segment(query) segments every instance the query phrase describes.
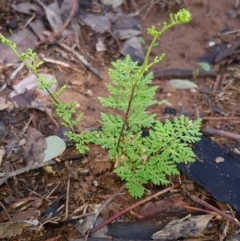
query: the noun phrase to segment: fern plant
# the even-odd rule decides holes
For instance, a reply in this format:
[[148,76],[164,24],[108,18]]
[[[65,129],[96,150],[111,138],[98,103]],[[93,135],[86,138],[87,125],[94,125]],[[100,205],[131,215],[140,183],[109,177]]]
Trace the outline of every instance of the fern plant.
[[[99,98],[103,106],[108,108],[115,109],[116,114],[111,114],[101,113],[101,118],[100,122],[102,127],[100,131],[96,131],[92,134],[94,143],[108,149],[109,158],[115,161],[115,172],[122,180],[126,181],[126,186],[132,196],[138,198],[144,194],[144,189],[143,185],[150,181],[157,185],[170,183],[166,176],[179,173],[175,163],[184,162],[186,163],[194,161],[194,154],[188,144],[199,141],[201,120],[192,121],[184,117],[176,118],[171,122],[167,120],[165,124],[155,120],[156,114],[149,115],[145,110],[157,102],[154,99],[157,86],[149,86],[153,78],[152,72],[147,73],[150,67],[162,60],[165,54],[155,58],[153,62],[149,63],[149,57],[155,43],[162,34],[168,29],[176,25],[190,22],[191,15],[187,10],[183,9],[176,14],[170,16],[170,24],[164,23],[162,28],[159,32],[153,27],[148,30],[149,34],[153,36],[153,40],[149,48],[142,66],[140,66],[128,56],[122,60],[118,60],[112,64],[113,68],[109,70],[109,74],[112,80],[113,84],[105,84],[110,94],[105,98]],[[148,137],[142,138],[142,130],[146,128],[150,129]]]
[[54,80],[47,82],[44,76],[38,73],[38,68],[45,62],[41,61],[38,61],[36,57],[37,55],[33,50],[29,49],[25,52],[21,53],[18,52],[16,44],[2,35],[0,33],[0,42],[1,42],[7,45],[26,67],[36,78],[38,82],[38,86],[37,87],[41,90],[46,90],[51,98],[53,102],[52,102],[56,109],[56,114],[61,118],[63,126],[67,127],[71,130],[66,133],[67,137],[71,140],[77,142],[76,147],[80,153],[85,153],[88,149],[86,145],[91,141],[82,133],[78,134],[74,132],[75,127],[80,121],[82,117],[82,114],[80,114],[75,118],[76,111],[75,107],[77,103],[75,102],[67,103],[63,103],[58,100],[59,95],[68,87],[63,85],[58,91],[54,92],[51,91],[51,87],[56,84]]
[[[126,186],[132,196],[138,198],[144,194],[144,185],[150,181],[158,185],[164,185],[169,183],[167,176],[178,173],[176,163],[184,162],[186,163],[194,161],[194,155],[189,144],[199,141],[201,120],[191,121],[183,116],[176,118],[171,122],[167,120],[164,124],[155,119],[155,114],[150,115],[146,112],[147,108],[156,103],[154,99],[157,86],[149,86],[153,77],[152,72],[148,73],[150,67],[163,59],[165,54],[155,58],[153,62],[149,63],[149,56],[158,38],[168,29],[176,25],[187,23],[191,20],[191,15],[189,11],[182,9],[177,13],[170,16],[170,23],[164,23],[162,28],[159,32],[153,27],[148,30],[148,33],[153,36],[153,40],[147,52],[143,65],[139,66],[136,62],[133,62],[129,56],[122,60],[118,60],[112,64],[113,68],[109,70],[109,74],[112,80],[113,84],[106,84],[109,94],[106,98],[98,97],[103,106],[114,110],[115,114],[101,113],[101,130],[78,134],[74,132],[74,128],[82,117],[81,113],[75,120],[75,103],[64,104],[57,99],[61,93],[67,87],[62,87],[59,91],[52,93],[50,89],[54,82],[47,83],[43,76],[37,73],[37,70],[42,63],[36,60],[36,54],[32,50],[19,54],[15,44],[0,34],[0,41],[9,46],[12,50],[26,66],[36,77],[39,83],[38,87],[41,89],[46,89],[53,100],[53,103],[56,108],[56,113],[62,120],[62,124],[72,130],[66,135],[72,140],[76,142],[76,148],[80,153],[84,153],[89,148],[85,145],[91,142],[108,149],[109,158],[115,162],[115,172],[122,180],[126,181]],[[149,129],[149,136],[142,138],[142,131],[145,127]]]

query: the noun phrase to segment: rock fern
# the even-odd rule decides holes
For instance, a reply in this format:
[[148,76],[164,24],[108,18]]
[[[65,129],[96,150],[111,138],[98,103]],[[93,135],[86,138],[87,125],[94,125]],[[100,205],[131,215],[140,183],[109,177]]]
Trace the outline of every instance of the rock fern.
[[[42,75],[38,74],[37,70],[42,63],[36,61],[36,53],[29,49],[26,53],[19,54],[15,44],[0,34],[0,41],[9,46],[12,50],[33,74],[36,76],[39,83],[39,88],[46,89],[53,100],[57,115],[62,119],[62,124],[72,130],[68,134],[69,138],[76,142],[76,148],[80,153],[84,153],[89,148],[85,145],[92,142],[109,150],[109,158],[115,161],[115,172],[122,180],[126,181],[126,186],[130,193],[134,197],[141,197],[144,193],[144,184],[151,182],[157,185],[164,185],[169,183],[167,176],[179,173],[175,164],[182,162],[188,163],[194,161],[194,154],[189,144],[199,140],[201,120],[191,121],[183,116],[176,118],[171,122],[168,119],[164,124],[155,119],[156,115],[146,113],[147,108],[156,103],[154,98],[157,87],[148,85],[152,82],[153,76],[149,68],[163,59],[165,54],[155,57],[154,61],[149,64],[149,57],[154,45],[160,36],[168,29],[176,25],[181,24],[188,23],[191,18],[190,12],[184,9],[173,15],[170,15],[170,22],[163,24],[162,28],[159,32],[152,26],[147,32],[154,37],[147,52],[143,65],[141,67],[128,56],[122,60],[118,60],[112,64],[113,68],[109,70],[109,74],[112,80],[112,84],[105,84],[110,94],[105,98],[98,98],[103,106],[112,109],[111,114],[101,113],[101,130],[78,134],[74,132],[74,128],[81,119],[81,114],[74,119],[75,111],[75,103],[64,104],[57,99],[65,87],[61,88],[58,92],[52,93],[50,89],[53,82],[47,83]],[[150,134],[146,137],[142,136],[143,129],[148,129]]]
[[[149,34],[153,35],[153,40],[146,55],[143,65],[141,67],[128,56],[122,60],[118,60],[112,64],[113,68],[108,71],[113,84],[105,84],[110,94],[105,98],[99,98],[103,106],[114,109],[115,114],[111,114],[101,113],[101,118],[100,122],[102,127],[100,131],[96,131],[92,134],[94,143],[99,145],[109,150],[109,158],[115,161],[115,172],[122,180],[126,181],[126,186],[132,196],[136,197],[141,197],[144,193],[144,184],[151,182],[157,185],[163,185],[169,183],[167,176],[171,175],[178,174],[176,163],[184,162],[187,163],[194,161],[194,154],[189,144],[199,140],[201,120],[191,121],[185,117],[176,118],[171,122],[167,119],[165,123],[155,120],[156,114],[147,114],[147,108],[156,103],[154,98],[157,87],[149,85],[153,80],[152,72],[148,73],[149,67],[162,60],[165,54],[155,58],[153,62],[149,64],[149,57],[155,43],[161,35],[169,28],[178,24],[186,23],[190,21],[190,13],[186,10],[182,10],[178,13],[170,16],[170,24],[164,23],[162,28],[159,32],[153,27],[149,29]],[[149,129],[149,136],[142,138],[142,129]]]

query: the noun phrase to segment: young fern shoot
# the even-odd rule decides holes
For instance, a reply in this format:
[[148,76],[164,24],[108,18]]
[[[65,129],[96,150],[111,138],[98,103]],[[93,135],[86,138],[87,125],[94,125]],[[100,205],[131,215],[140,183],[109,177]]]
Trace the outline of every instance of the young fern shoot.
[[[162,28],[159,32],[153,27],[148,30],[149,34],[153,36],[153,40],[147,52],[143,65],[139,66],[136,62],[133,62],[129,56],[122,60],[118,60],[112,64],[113,68],[109,70],[109,74],[112,80],[113,84],[105,84],[110,94],[105,98],[99,98],[103,106],[108,108],[115,109],[115,114],[111,114],[101,113],[101,120],[102,130],[92,133],[94,143],[99,145],[109,150],[109,158],[115,161],[115,172],[121,179],[126,181],[126,186],[132,196],[138,198],[144,194],[144,189],[143,185],[151,181],[155,184],[168,184],[167,175],[177,174],[176,162],[190,162],[194,161],[194,154],[188,144],[199,140],[201,120],[191,122],[188,118],[183,117],[175,118],[173,122],[167,121],[163,124],[155,119],[155,114],[150,115],[146,113],[147,108],[156,103],[154,98],[157,87],[148,85],[152,82],[153,77],[152,73],[147,73],[150,67],[163,59],[165,54],[155,58],[153,62],[149,64],[149,57],[154,45],[160,36],[168,29],[176,25],[181,24],[188,23],[191,18],[189,11],[182,9],[177,13],[170,16],[170,24],[164,23]],[[145,128],[150,128],[149,137],[142,138],[142,130]]]
[[74,117],[76,111],[75,107],[77,103],[73,102],[67,104],[63,103],[58,100],[59,95],[65,90],[67,86],[63,86],[59,91],[52,93],[51,88],[55,83],[54,79],[47,82],[44,76],[38,73],[38,69],[43,63],[43,61],[37,61],[37,54],[33,50],[29,49],[25,52],[21,53],[18,52],[16,44],[2,35],[0,33],[0,42],[7,45],[19,59],[32,74],[36,76],[36,79],[38,83],[37,87],[41,90],[46,90],[51,98],[52,98],[53,104],[56,108],[56,114],[61,118],[63,126],[68,127],[70,131],[66,134],[70,140],[77,142],[76,146],[77,150],[81,153],[85,153],[85,151],[89,148],[85,145],[88,144],[90,140],[83,134],[85,133],[76,134],[74,130],[75,127],[82,118],[82,113],[75,118]]
[[[115,160],[115,172],[122,180],[126,181],[126,186],[132,196],[138,198],[144,194],[144,189],[143,185],[150,181],[157,185],[170,183],[166,176],[179,173],[175,163],[184,162],[186,163],[194,161],[194,154],[188,144],[193,143],[199,140],[200,132],[201,120],[191,121],[183,116],[176,118],[171,122],[167,120],[165,124],[155,119],[156,115],[147,113],[146,110],[156,102],[154,98],[157,87],[148,85],[152,82],[153,77],[152,73],[148,72],[150,67],[163,59],[165,54],[155,58],[153,62],[149,63],[149,57],[156,42],[163,33],[170,28],[176,25],[188,23],[191,18],[191,14],[186,9],[182,9],[177,13],[170,16],[170,23],[164,23],[162,28],[159,32],[152,26],[147,32],[154,37],[147,52],[143,65],[139,66],[136,62],[133,62],[129,56],[122,60],[118,60],[112,64],[113,68],[109,70],[109,74],[112,80],[113,84],[105,84],[110,94],[105,98],[98,98],[103,106],[112,109],[115,114],[101,113],[101,130],[78,134],[74,132],[74,128],[81,119],[81,113],[75,120],[74,117],[76,111],[75,107],[76,103],[63,104],[57,99],[61,93],[67,87],[62,87],[58,92],[52,93],[50,89],[54,82],[47,83],[43,77],[37,71],[42,62],[36,62],[36,53],[29,49],[26,53],[19,54],[15,44],[0,34],[0,41],[9,46],[16,55],[36,77],[39,83],[39,89],[46,89],[53,100],[53,103],[56,108],[56,113],[62,120],[62,124],[72,130],[66,135],[72,140],[76,142],[76,148],[80,153],[84,153],[89,148],[85,145],[91,142],[101,146],[109,150],[108,154],[110,159]],[[149,135],[143,138],[142,131],[145,127],[149,129]]]

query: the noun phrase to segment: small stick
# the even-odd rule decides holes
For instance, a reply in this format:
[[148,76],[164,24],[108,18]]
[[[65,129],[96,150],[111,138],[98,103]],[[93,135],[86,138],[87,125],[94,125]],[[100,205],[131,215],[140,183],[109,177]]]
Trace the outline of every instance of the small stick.
[[65,220],[69,219],[68,218],[68,215],[69,201],[70,185],[71,179],[70,181],[70,176],[72,175],[68,174],[67,187],[66,196],[66,200],[65,215]]
[[38,197],[39,197],[43,199],[48,202],[50,202],[50,200],[44,197],[38,193],[33,190],[32,190],[29,188],[24,184],[23,183],[22,181],[21,184],[24,188]]
[[84,58],[85,57],[81,55],[76,51],[65,44],[63,43],[59,43],[60,46],[64,49],[70,52],[84,64],[89,70],[101,80],[102,78],[99,72],[98,71],[98,70],[91,66],[89,62]]
[[[23,201],[24,202],[37,200],[41,199],[38,197],[28,197],[24,198],[15,198],[11,201],[14,202],[22,202]],[[48,196],[49,201],[50,199],[53,200],[54,200],[58,197],[56,196]]]
[[219,91],[220,88],[223,80],[223,76],[220,74],[218,74],[216,78],[216,80],[213,86],[213,90],[212,93],[216,93],[218,89]]
[[92,234],[101,228],[115,219],[129,211],[138,206],[146,202],[151,200],[152,199],[169,191],[179,186],[179,184],[176,184],[163,190],[154,194],[139,201],[125,209],[114,215],[108,219],[96,226],[91,230],[91,234]]
[[[217,116],[219,117],[201,117],[202,120],[214,120],[214,121],[218,120],[223,121],[221,120],[225,121],[234,120],[240,121],[240,117],[235,117],[237,116],[231,117],[221,117]],[[190,117],[190,119],[196,119],[196,117],[192,118],[194,117]]]
[[238,226],[240,226],[240,222],[235,218],[218,209],[204,201],[197,197],[193,195],[189,195],[192,200],[196,202],[201,204],[207,208],[217,213],[221,216],[227,218],[225,219],[229,220],[234,223]]
[[240,135],[239,134],[235,134],[233,133],[220,130],[208,128],[204,128],[202,131],[209,134],[219,135],[234,139],[238,140],[240,139]]
[[[125,184],[116,192],[107,200],[98,208],[96,210],[94,213],[94,219],[93,226],[94,226],[97,220],[98,215],[102,212],[101,211],[114,199],[125,187]],[[89,236],[92,231],[91,229],[88,229],[84,241],[87,241]]]
[[60,65],[64,67],[70,68],[82,73],[84,72],[80,70],[79,71],[79,66],[67,63],[63,61],[52,59],[54,58],[48,58],[43,55],[41,56],[43,61],[46,62],[55,64]]
[[127,15],[129,16],[133,16],[131,17],[137,16],[149,5],[147,4],[146,4],[138,10],[137,10],[134,12]]
[[51,161],[40,163],[39,163],[29,166],[13,171],[12,172],[0,173],[0,175],[2,178],[0,180],[0,186],[8,180],[8,179],[13,177],[24,173],[33,170],[49,165],[54,165],[52,164],[58,163],[54,160],[49,160]]
[[3,203],[1,201],[0,204],[4,210],[7,215],[10,222],[12,222],[11,216],[10,216]]
[[218,214],[215,212],[204,209],[199,208],[186,205],[184,206],[183,207],[189,210],[191,210],[199,212],[199,211],[202,212],[209,214],[216,215]]
[[184,78],[189,79],[187,78],[202,77],[211,77],[215,78],[217,75],[217,74],[216,70],[213,69],[209,71],[204,71],[199,69],[197,73],[196,70],[192,69],[185,69],[171,68],[173,69],[155,70],[153,72],[153,78],[156,79],[161,79],[180,78]]
[[49,198],[50,196],[51,198],[51,194],[56,190],[60,183],[58,183],[54,189],[47,195],[48,200]]
[[11,81],[18,75],[18,74],[25,66],[26,65],[22,62],[23,63],[20,63],[18,67],[14,70],[7,81],[10,86]]
[[[22,168],[11,172],[1,173],[0,174],[1,179],[0,180],[0,186],[5,183],[8,179],[13,177],[24,173],[27,172],[41,168],[45,166],[52,165],[58,163],[60,163],[54,160],[50,160],[42,163],[37,163],[33,165]],[[80,157],[83,157],[83,155],[80,155]],[[64,160],[62,161],[66,161],[68,160]]]
[[95,215],[95,220],[94,224],[96,221],[98,216],[107,205],[120,193],[122,192],[125,187],[125,184],[116,192],[108,199],[99,207]]
[[72,220],[79,219],[83,217],[90,216],[94,215],[96,213],[94,212],[89,212],[91,213],[86,213],[81,215],[75,216],[73,216],[69,219]]

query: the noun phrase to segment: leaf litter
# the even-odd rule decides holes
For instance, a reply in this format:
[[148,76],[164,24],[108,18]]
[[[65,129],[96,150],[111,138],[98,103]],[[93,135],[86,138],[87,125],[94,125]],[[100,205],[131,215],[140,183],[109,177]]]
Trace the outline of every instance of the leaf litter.
[[[76,52],[79,51],[82,56],[86,57],[90,64],[85,66],[91,70],[91,66],[95,67],[102,63],[101,57],[96,58],[96,63],[93,58],[88,58],[89,54],[89,50],[91,45],[90,41],[89,36],[94,36],[95,39],[102,39],[102,46],[105,46],[102,57],[103,55],[106,59],[107,53],[111,56],[110,61],[114,58],[118,58],[120,53],[116,53],[122,48],[116,47],[115,43],[117,38],[118,41],[128,41],[133,37],[137,36],[142,35],[144,31],[140,31],[139,24],[135,24],[134,18],[132,18],[127,14],[122,13],[118,11],[118,7],[122,7],[127,10],[131,9],[132,10],[136,9],[135,1],[131,1],[128,5],[122,5],[121,1],[115,1],[111,3],[116,4],[111,7],[116,10],[110,10],[111,16],[100,10],[103,9],[110,4],[105,2],[106,5],[102,5],[98,3],[92,6],[90,2],[81,1],[79,8],[79,12],[86,10],[80,19],[90,13],[93,20],[95,18],[103,22],[97,22],[95,27],[94,24],[89,24],[90,30],[83,27],[82,25],[80,26],[76,20],[78,27],[73,31],[70,25],[65,28],[65,30],[69,30],[69,34],[73,32],[79,36],[83,35],[86,42],[80,37],[79,37],[80,41],[75,43],[78,47],[72,50]],[[115,180],[113,175],[109,172],[110,168],[106,164],[106,169],[102,168],[100,172],[94,171],[94,161],[97,155],[100,160],[105,154],[96,149],[95,148],[87,159],[79,161],[78,165],[73,161],[71,169],[76,169],[80,176],[80,180],[71,180],[71,187],[73,192],[69,194],[70,198],[69,201],[71,205],[69,211],[70,209],[70,215],[71,217],[71,212],[74,213],[72,206],[74,206],[78,203],[82,204],[86,200],[95,204],[100,202],[98,195],[102,194],[109,195],[110,193],[114,193],[113,188],[119,187],[121,183],[119,180]],[[51,5],[47,5],[41,9],[45,12],[45,16],[52,29],[52,33],[46,27],[45,23],[41,19],[34,19],[29,25],[38,37],[35,36],[32,31],[26,31],[22,38],[20,33],[26,29],[20,30],[17,34],[13,33],[16,39],[15,42],[19,42],[21,47],[22,40],[20,38],[25,39],[28,33],[30,37],[32,33],[34,37],[34,41],[28,41],[28,39],[23,43],[28,47],[35,49],[37,41],[44,41],[45,37],[50,35],[56,33],[66,20],[67,15],[66,12],[70,10],[63,10],[63,6],[67,9],[72,9],[72,1],[64,1],[64,4],[60,5],[57,11],[54,7],[52,10]],[[57,164],[58,167],[54,166],[55,161],[49,161],[53,168],[53,172],[48,174],[42,174],[40,170],[41,175],[38,177],[45,176],[47,180],[42,180],[42,178],[35,179],[38,171],[36,173],[32,172],[28,173],[25,172],[21,179],[27,178],[24,183],[28,183],[27,180],[31,180],[28,185],[34,189],[38,192],[45,196],[53,191],[55,195],[59,197],[61,201],[61,205],[65,203],[65,198],[63,194],[66,192],[61,190],[66,190],[66,186],[61,183],[59,187],[56,182],[56,179],[62,179],[63,184],[66,180],[61,178],[69,175],[64,168],[61,163]],[[4,155],[3,161],[4,169],[0,169],[2,174],[5,170],[12,171],[12,167],[10,163],[15,163],[18,167],[21,166],[21,155],[18,151],[19,147],[17,145],[24,137],[18,135],[18,138],[12,138],[17,133],[11,133],[12,140],[8,140],[7,136],[3,135],[2,143],[5,144],[2,146],[8,147],[8,153]],[[172,93],[165,92],[161,93],[161,90],[158,94],[161,100],[164,93],[168,99],[168,103],[174,106],[180,106],[179,109],[183,106],[193,106],[196,102],[194,103],[196,96],[192,93],[187,90],[179,90],[181,91],[170,92]],[[89,113],[92,118],[86,118],[86,122],[85,127],[89,127],[89,122],[92,126],[95,122],[91,119],[96,119],[93,109],[99,108],[99,106],[94,104],[90,103],[90,97],[87,97],[86,101],[82,95],[82,98],[79,98],[80,109],[85,111]],[[66,56],[66,60],[72,61],[79,66],[80,70],[82,68],[85,73],[87,71],[77,59],[76,61],[76,56],[74,57],[70,51],[62,49],[56,54],[56,51],[50,48],[50,52],[46,51],[48,55],[54,53],[53,56],[57,60],[61,60]],[[7,111],[4,105],[3,109],[1,112],[1,120],[5,121],[5,125],[8,126],[10,121],[10,124],[16,128],[15,132],[20,132],[20,130],[28,125],[26,118],[23,121],[12,123],[14,120],[18,121],[15,116],[11,116],[12,120],[5,118]],[[97,82],[91,77],[84,76],[83,79],[85,79],[87,83],[78,89],[79,93],[84,93],[93,88],[93,85],[97,86],[97,92],[101,93],[105,91],[100,89],[103,88],[101,83]],[[4,51],[0,45],[1,62],[6,63],[13,63],[19,60],[13,58],[6,48]],[[34,101],[34,97],[26,102],[31,106],[29,110],[31,114],[35,112],[35,129],[39,128],[39,121],[42,117],[41,118],[42,114],[37,115],[33,105]],[[186,67],[190,67],[185,65],[183,59],[183,63],[179,60],[178,60],[181,64],[177,64],[174,58],[171,57],[173,63],[169,63],[167,59],[162,68],[167,67],[173,68]],[[47,126],[49,126],[49,122],[53,124],[54,120],[55,120],[51,112],[51,109],[47,107],[48,104],[41,106],[44,110],[48,110],[46,118],[49,119]],[[128,197],[122,198],[119,195],[116,200],[119,204],[119,202],[123,204],[122,206],[129,206],[129,202],[131,199]],[[39,13],[40,5],[35,4],[35,6],[26,6],[26,13],[32,13],[31,10],[32,9],[37,13]],[[67,69],[60,67],[60,71],[63,76],[68,79],[74,78],[70,74]],[[193,79],[188,77],[187,79],[193,84],[197,85],[201,90],[202,82],[196,77]],[[139,44],[136,41],[125,53],[133,56],[132,52],[140,52],[133,48]],[[174,3],[168,4],[166,3],[161,5],[159,4],[153,5],[162,10],[161,6],[169,7],[169,11],[173,11],[172,7],[174,7]],[[190,41],[189,43],[189,52],[185,56],[190,59],[194,62],[193,58],[189,57],[193,48],[196,49],[196,45],[192,48]],[[70,151],[67,149],[64,154],[64,156],[71,155],[72,159],[74,156],[74,151],[72,148]],[[94,179],[98,180],[99,185],[97,188],[92,186],[91,183]],[[118,22],[122,19],[121,23],[130,23],[133,25],[131,26],[124,25],[118,28]],[[164,44],[167,44],[162,42],[157,46],[155,51],[159,53],[159,46],[164,50]],[[191,3],[190,6],[197,9],[201,9],[201,7],[195,3]],[[160,88],[162,88],[162,84],[167,83],[172,77],[165,80],[161,80]],[[90,212],[95,209],[93,205],[92,207],[88,206],[85,211]],[[118,212],[112,205],[108,212]],[[52,70],[48,72],[50,73],[57,71],[54,68],[54,64],[50,64]],[[17,158],[13,158],[14,150],[20,156]],[[11,210],[9,209],[11,213],[18,212],[16,207]],[[106,218],[110,215],[107,215],[107,210],[101,214]],[[196,66],[190,64],[192,68],[190,72],[192,73]],[[58,218],[62,215],[63,211],[56,215],[56,218]],[[24,194],[33,196],[31,192],[25,192]],[[144,35],[145,44],[148,44],[148,40]],[[62,36],[65,38],[68,36],[66,31]],[[183,80],[187,80],[181,76],[176,78]],[[46,98],[38,94],[38,98],[42,99]],[[49,218],[46,218],[42,223],[46,222],[46,226]],[[154,11],[154,7],[149,11],[158,14]],[[15,188],[22,188],[17,183]],[[63,98],[69,99],[69,96],[64,95]],[[154,26],[156,22],[156,17],[155,17],[153,22]],[[88,161],[91,163],[90,169],[87,163]],[[175,224],[170,223],[169,227],[170,226],[174,227]],[[182,43],[179,37],[179,47]],[[106,184],[111,180],[111,186]],[[175,209],[176,207],[169,206],[170,209]],[[190,224],[195,221],[191,219],[187,219],[190,220]],[[184,231],[186,233],[190,231],[186,228]],[[144,51],[140,43],[141,49],[141,53]],[[94,176],[90,176],[93,169]],[[216,34],[216,29],[215,29],[212,35]],[[121,46],[124,46],[124,42],[121,42]],[[23,51],[27,47],[22,46]],[[178,53],[180,55],[184,57],[183,53]],[[95,94],[93,90],[93,97],[95,99]],[[180,101],[176,98],[180,95]],[[216,115],[213,111],[210,115]],[[93,47],[91,54],[94,55]],[[59,9],[62,13],[63,15],[59,14]],[[179,7],[179,2],[175,5]],[[228,73],[231,77],[230,69]],[[226,77],[224,80],[225,81],[229,80]],[[21,98],[26,98],[23,94]],[[30,119],[30,114],[26,116]],[[202,6],[206,7],[205,2]],[[229,63],[233,60],[228,59]],[[79,19],[79,16],[76,15],[76,18]],[[95,44],[93,40],[94,46],[96,46],[97,42]],[[7,103],[7,99],[5,99],[6,101],[2,103]],[[92,198],[88,197],[91,195],[94,197]],[[58,65],[56,60],[55,66]],[[17,79],[23,79],[18,77],[17,75]],[[205,79],[209,84],[209,80]],[[42,104],[38,104],[35,106],[39,106]],[[224,105],[220,108],[224,109]],[[222,126],[222,125],[218,123],[218,126]],[[126,198],[128,202],[124,202]],[[25,204],[25,208],[29,207]],[[206,215],[202,215],[203,219]],[[31,91],[26,91],[25,94],[29,92]],[[166,197],[170,200],[171,194],[170,197]],[[238,127],[231,127],[236,129]],[[92,23],[95,22],[91,19]],[[32,145],[35,144],[34,140]],[[99,15],[102,18],[98,18]],[[186,49],[183,46],[182,49]],[[204,67],[206,71],[206,66],[204,66]],[[208,125],[212,125],[209,122]],[[10,156],[10,162],[8,161]],[[41,162],[41,158],[38,160]],[[31,165],[27,166],[31,168]],[[6,175],[5,173],[0,175]],[[9,184],[11,181],[9,178]],[[52,187],[49,190],[48,187]],[[57,126],[56,122],[54,125]],[[154,17],[154,15],[149,17]],[[58,54],[61,52],[63,54]],[[173,57],[175,55],[172,53]],[[105,164],[100,164],[103,166]],[[36,188],[36,183],[38,184]],[[29,204],[32,202],[30,200]],[[70,20],[73,22],[73,19]],[[103,25],[106,23],[106,26]],[[88,106],[88,108],[84,107]],[[22,126],[19,124],[23,124]],[[20,136],[20,140],[18,140]]]

